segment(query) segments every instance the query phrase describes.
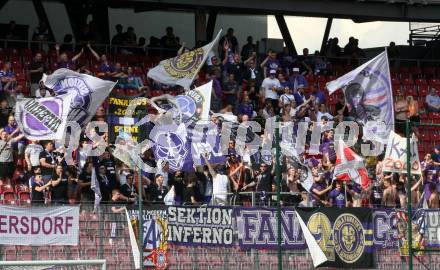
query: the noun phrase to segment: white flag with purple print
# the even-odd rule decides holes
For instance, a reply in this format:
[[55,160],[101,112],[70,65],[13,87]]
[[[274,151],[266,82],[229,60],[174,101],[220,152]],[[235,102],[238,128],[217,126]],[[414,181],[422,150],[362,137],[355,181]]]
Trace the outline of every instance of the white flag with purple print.
[[46,87],[53,90],[58,95],[69,93],[73,93],[73,98],[67,120],[77,122],[83,129],[95,114],[97,109],[107,97],[115,85],[115,82],[102,80],[102,79],[85,74],[82,74],[63,68],[56,70],[52,75],[43,75],[42,81]]
[[343,89],[345,96],[346,103],[352,117],[357,121],[365,125],[368,121],[373,122],[369,126],[371,137],[368,139],[386,143],[389,135],[394,126],[394,114],[392,92],[388,58],[385,50],[376,57],[348,73],[327,84],[327,88],[330,94],[334,92],[338,89]]
[[68,115],[70,110],[70,106],[73,98],[73,93],[68,93],[54,97],[42,98],[37,99],[35,98],[29,98],[19,99],[16,104],[15,113],[15,118],[20,129],[28,140],[57,140],[63,137]]
[[207,59],[209,54],[212,49],[218,42],[222,30],[220,30],[215,39],[205,46],[189,51],[175,57],[161,61],[157,66],[149,70],[147,76],[158,82],[168,85],[181,85],[185,90],[189,89],[195,77]]

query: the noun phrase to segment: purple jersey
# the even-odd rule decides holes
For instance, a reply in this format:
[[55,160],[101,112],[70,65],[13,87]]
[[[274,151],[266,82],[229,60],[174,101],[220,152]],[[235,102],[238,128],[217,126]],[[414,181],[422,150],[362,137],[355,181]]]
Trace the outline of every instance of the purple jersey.
[[333,189],[329,194],[329,196],[332,200],[332,206],[343,207],[345,206],[345,200],[346,202],[345,193],[343,190],[335,189]]

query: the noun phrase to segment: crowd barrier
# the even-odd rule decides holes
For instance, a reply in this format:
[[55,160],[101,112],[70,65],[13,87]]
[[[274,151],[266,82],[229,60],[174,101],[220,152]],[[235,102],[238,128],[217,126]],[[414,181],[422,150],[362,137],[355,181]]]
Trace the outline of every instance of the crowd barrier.
[[[79,206],[66,206],[78,210],[78,245],[55,243],[48,245],[22,245],[30,239],[19,240],[14,244],[0,246],[0,260],[5,261],[70,260],[106,260],[107,269],[123,270],[136,268],[137,243],[143,243],[144,249],[142,260],[146,269],[155,269],[153,252],[159,248],[165,249],[167,269],[208,269],[278,269],[277,256],[277,223],[276,208],[271,207],[185,206],[142,206],[143,234],[138,233],[139,206],[109,205],[100,205],[96,210],[90,203]],[[371,241],[373,247],[374,269],[404,269],[407,264],[407,257],[401,255],[399,249],[398,215],[395,209],[374,209],[360,208],[359,211],[371,211]],[[295,214],[296,209],[292,207],[283,207],[281,216],[282,230],[282,257],[283,269],[313,269],[312,260]],[[440,254],[424,252],[414,259],[415,269],[440,269]],[[21,211],[30,215],[38,215],[38,210],[56,211],[57,206],[24,208],[15,206],[7,206],[14,211]],[[438,225],[440,210],[426,211],[433,214],[426,230]],[[0,220],[0,243],[4,243],[6,221],[3,215],[8,215],[4,210]],[[100,269],[99,266],[66,266],[55,266],[49,269]],[[348,209],[325,208],[327,212],[338,211],[347,212],[354,210]],[[1,266],[0,269],[14,269]]]

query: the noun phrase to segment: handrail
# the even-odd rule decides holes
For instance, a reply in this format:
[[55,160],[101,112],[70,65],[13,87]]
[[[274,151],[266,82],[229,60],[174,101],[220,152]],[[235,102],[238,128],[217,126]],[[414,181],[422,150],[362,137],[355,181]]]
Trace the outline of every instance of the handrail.
[[[115,50],[123,48],[132,49],[137,49],[142,48],[147,52],[144,54],[148,56],[148,49],[159,51],[160,52],[159,57],[162,57],[163,53],[168,52],[174,52],[178,49],[174,49],[159,47],[150,47],[146,45],[142,47],[137,46],[123,45],[118,45],[98,43],[90,43],[95,48],[104,48],[103,53],[109,53]],[[42,42],[41,41],[21,40],[4,39],[0,39],[0,44],[4,43],[3,44],[6,49],[7,47],[7,43],[25,43],[27,49],[30,49],[32,44],[49,45],[62,44],[62,43],[46,41]],[[339,60],[354,60],[361,64],[372,59],[367,57],[363,58],[361,57],[355,58],[342,56],[336,57],[318,56],[322,58],[327,58]],[[411,61],[420,62],[436,62],[440,63],[440,59],[431,59],[409,58],[389,58],[389,60],[395,60],[413,62]],[[68,44],[75,48],[78,46],[82,46],[86,44],[85,42],[75,42],[75,43]],[[265,54],[261,54],[259,58],[264,58]],[[369,49],[375,49],[373,48],[366,48]],[[9,49],[15,49],[13,47]],[[41,47],[38,49],[41,50]]]

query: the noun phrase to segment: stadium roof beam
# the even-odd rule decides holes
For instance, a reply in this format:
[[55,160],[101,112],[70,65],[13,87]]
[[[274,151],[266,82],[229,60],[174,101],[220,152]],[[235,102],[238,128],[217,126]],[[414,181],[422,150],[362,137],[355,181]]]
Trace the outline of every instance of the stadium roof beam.
[[[333,0],[298,0],[294,1],[288,0],[269,1],[265,0],[243,0],[239,1],[219,0],[204,0],[203,2],[199,0],[129,0],[124,2],[126,8],[143,7],[176,10],[200,8],[215,9],[219,12],[224,13],[253,14],[260,14],[264,15],[273,14],[277,14],[301,16],[325,17],[354,19],[392,21],[405,21],[436,22],[440,21],[440,1],[433,1],[413,0],[413,4],[409,4],[409,0],[394,0],[394,3],[389,3],[390,0],[371,1]],[[120,6],[120,2],[116,0],[111,0],[107,2],[111,6]]]
[[218,13],[216,10],[210,10],[209,13],[206,30],[206,41],[210,42],[211,41],[212,41],[215,29],[216,21]]
[[66,8],[67,13],[72,29],[74,35],[76,40],[80,40],[81,38],[83,28],[87,21],[87,17],[89,13],[89,11],[87,7],[87,5],[83,5],[81,2],[69,1],[65,1],[64,4]]
[[91,8],[93,19],[93,21],[97,24],[98,28],[98,29],[102,29],[100,32],[102,36],[105,43],[110,43],[109,23],[109,19],[108,8],[104,3],[96,2]]
[[325,29],[323,38],[320,51],[321,54],[324,54],[326,49],[327,41],[329,37],[330,32],[333,20],[333,18],[328,18],[326,23],[326,27]]
[[194,11],[195,25],[195,43],[196,45],[198,41],[205,41],[206,39],[206,11],[203,9],[197,9]]
[[297,55],[297,53],[296,49],[285,20],[283,15],[275,15],[276,20],[283,38],[284,42],[285,42],[287,47],[289,50],[289,52],[295,54],[293,55]]
[[0,10],[3,8],[8,1],[9,0],[0,0]]
[[51,41],[55,41],[54,35],[49,21],[45,10],[41,0],[32,0],[33,5],[37,14],[38,18],[40,22],[44,22],[46,24],[49,34],[49,40]]

